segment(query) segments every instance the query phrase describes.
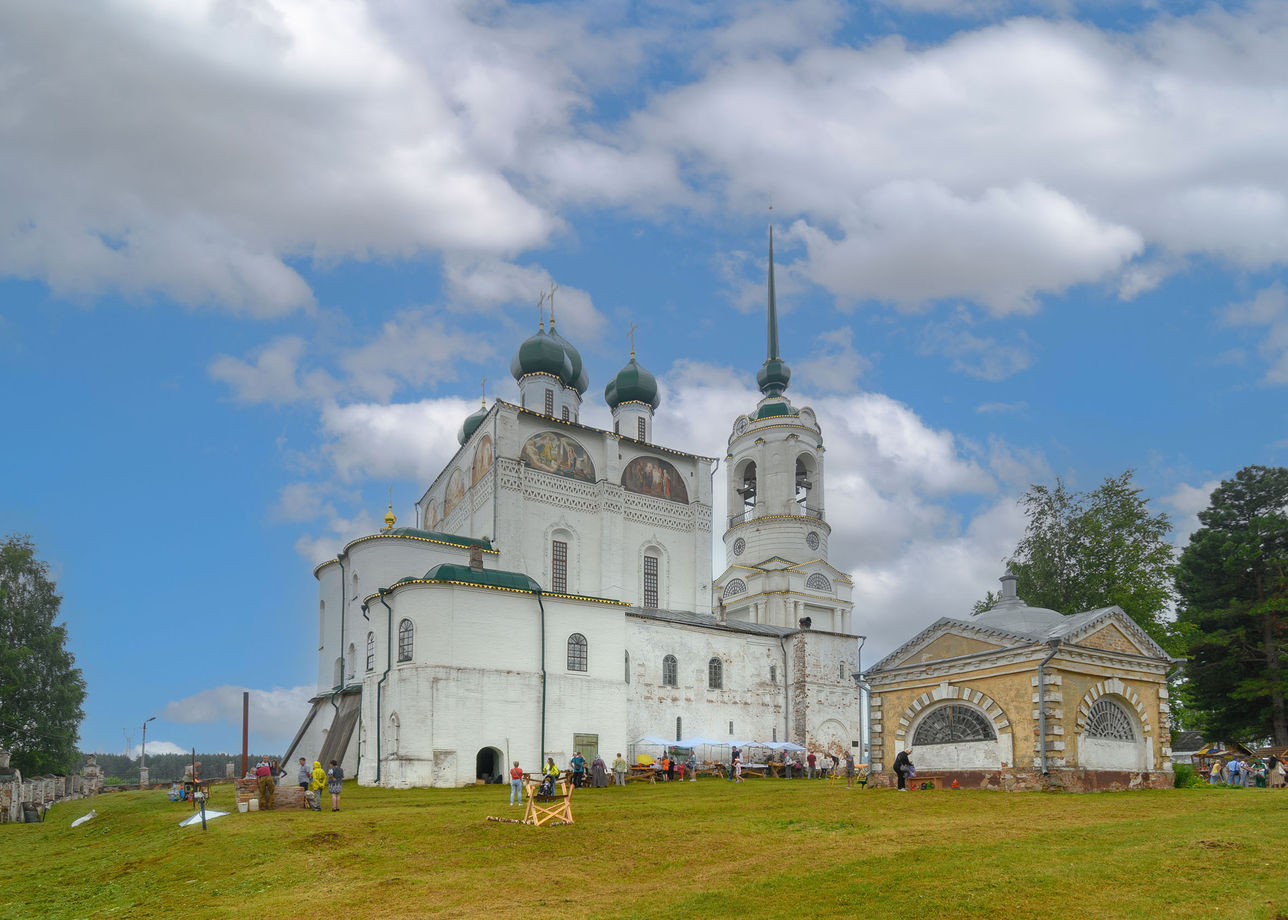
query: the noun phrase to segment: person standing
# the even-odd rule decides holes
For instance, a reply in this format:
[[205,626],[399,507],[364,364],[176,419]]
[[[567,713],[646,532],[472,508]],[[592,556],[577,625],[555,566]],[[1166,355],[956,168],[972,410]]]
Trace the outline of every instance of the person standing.
[[321,811],[321,793],[327,782],[326,774],[319,760],[314,760],[308,790],[314,794],[313,801],[313,810],[317,811]]
[[815,775],[815,768],[817,761],[816,754],[811,750],[808,754],[806,759],[807,769],[807,777],[812,779]]
[[598,788],[605,788],[608,784],[607,767],[601,756],[597,753],[591,764],[591,774],[593,787]]
[[553,795],[555,791],[555,787],[559,774],[559,769],[554,761],[553,757],[548,757],[543,772],[543,781],[540,790],[540,795]]
[[627,764],[622,755],[619,751],[615,760],[612,765],[612,769],[617,786],[625,786],[625,777],[627,770]]
[[[307,766],[305,758],[300,757],[298,761],[297,780],[298,785],[304,795],[307,792],[311,778],[311,769]],[[307,796],[305,803],[307,807]]]
[[330,761],[330,768],[326,771],[328,790],[331,794],[332,806],[332,812],[339,812],[339,802],[342,789],[342,783],[344,776],[344,772],[341,766],[334,759]]
[[896,757],[893,766],[897,779],[897,787],[899,791],[906,791],[906,779],[913,767],[913,764],[910,758],[911,748],[909,747],[901,751]]
[[585,785],[585,778],[586,762],[582,754],[579,751],[574,753],[571,762],[573,777],[573,787],[580,788]]
[[275,783],[273,778],[271,765],[266,758],[262,758],[254,771],[257,781],[260,808],[266,810],[272,809],[275,790]]
[[697,774],[697,761],[695,753],[691,752],[687,765],[687,770],[690,782],[696,782]]
[[740,756],[735,756],[733,763],[733,778],[736,783],[741,783],[744,781],[742,775],[742,762]]
[[734,778],[735,767],[739,761],[741,756],[741,752],[737,745],[733,745],[731,751],[731,766],[729,779],[730,778],[731,782]]
[[844,758],[847,788],[853,788],[855,779],[855,763],[852,751],[846,751]]
[[523,799],[522,794],[522,786],[523,772],[519,765],[519,761],[515,760],[509,772],[511,792],[509,805],[522,804]]

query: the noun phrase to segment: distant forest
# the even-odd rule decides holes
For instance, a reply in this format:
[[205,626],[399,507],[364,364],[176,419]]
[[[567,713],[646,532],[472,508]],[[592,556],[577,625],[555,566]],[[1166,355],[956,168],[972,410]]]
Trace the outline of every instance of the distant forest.
[[[94,753],[106,782],[137,783],[139,779],[140,760],[123,754]],[[181,780],[185,772],[185,767],[191,764],[193,757],[191,753],[167,754],[148,754],[147,761],[150,782]],[[234,771],[241,771],[241,754],[219,753],[196,753],[196,760],[201,764],[200,775],[207,779],[222,779],[225,775],[225,765],[231,761],[234,765]],[[251,767],[259,761],[263,754],[251,753],[249,760]],[[82,751],[80,762],[83,766],[88,754]],[[268,754],[269,760],[280,759],[280,755]]]

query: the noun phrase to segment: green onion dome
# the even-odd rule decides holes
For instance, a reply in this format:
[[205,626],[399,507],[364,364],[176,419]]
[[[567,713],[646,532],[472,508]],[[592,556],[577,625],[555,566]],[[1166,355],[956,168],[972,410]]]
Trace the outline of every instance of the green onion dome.
[[[566,350],[566,343],[558,336],[552,333],[546,333],[543,329],[523,342],[511,363],[510,369],[513,377],[518,381],[528,374],[545,373],[557,377],[566,385],[571,385],[577,379],[573,372],[571,359]],[[576,357],[580,364],[580,355]]]
[[655,377],[638,363],[633,355],[629,362],[609,383],[605,389],[605,400],[611,409],[615,409],[624,402],[636,401],[648,404],[655,411],[660,404],[660,395]]
[[757,374],[757,381],[760,391],[767,396],[781,396],[787,388],[791,375],[790,369],[786,363],[779,358],[772,358],[765,362]]
[[489,412],[485,406],[475,411],[466,418],[457,436],[458,441],[462,446],[466,443],[482,422]]
[[560,335],[554,328],[554,324],[552,319],[549,336],[562,346],[569,361],[571,369],[571,376],[563,382],[567,385],[577,390],[579,394],[584,394],[588,386],[589,379],[579,352],[571,343]]

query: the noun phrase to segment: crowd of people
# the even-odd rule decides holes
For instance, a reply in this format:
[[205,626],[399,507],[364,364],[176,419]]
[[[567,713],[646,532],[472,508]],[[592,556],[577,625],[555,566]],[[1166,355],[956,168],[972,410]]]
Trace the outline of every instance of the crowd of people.
[[[344,771],[334,758],[325,770],[319,760],[313,761],[312,768],[308,766],[305,757],[298,759],[297,782],[304,793],[306,807],[319,812],[322,806],[322,790],[326,789],[331,797],[332,811],[339,811]],[[248,774],[257,780],[259,806],[261,810],[273,809],[278,782],[286,780],[288,774],[276,760],[271,761],[267,758],[263,758]]]
[[1276,755],[1265,757],[1249,757],[1241,760],[1239,756],[1232,757],[1227,760],[1215,760],[1207,771],[1206,776],[1208,784],[1247,788],[1252,787],[1285,788],[1286,771],[1284,760]]

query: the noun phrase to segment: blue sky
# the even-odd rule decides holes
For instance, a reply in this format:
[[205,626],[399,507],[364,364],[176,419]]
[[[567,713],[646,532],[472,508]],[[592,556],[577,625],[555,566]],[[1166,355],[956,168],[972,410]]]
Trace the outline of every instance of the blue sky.
[[280,751],[291,736],[315,678],[313,565],[380,522],[389,488],[401,519],[455,448],[455,430],[480,397],[514,399],[508,359],[537,322],[536,297],[556,282],[559,329],[582,349],[592,380],[584,420],[606,425],[602,386],[628,358],[627,327],[636,322],[638,357],[664,385],[654,436],[665,445],[719,457],[733,416],[755,404],[754,373],[763,358],[767,222],[774,220],[783,354],[795,371],[789,396],[818,410],[827,444],[833,563],[851,572],[869,662],[939,615],[962,615],[994,582],[1023,528],[1016,496],[1059,475],[1081,489],[1130,467],[1153,504],[1173,516],[1180,546],[1215,483],[1244,465],[1288,463],[1284,394],[1288,379],[1288,71],[1287,5],[923,0],[617,4],[395,3],[319,0],[52,2],[0,10],[0,378],[7,396],[0,482],[0,533],[30,533],[58,579],[72,648],[89,684],[83,747],[118,751],[149,715],[149,749],[237,748],[242,688],[253,690],[252,745]]

